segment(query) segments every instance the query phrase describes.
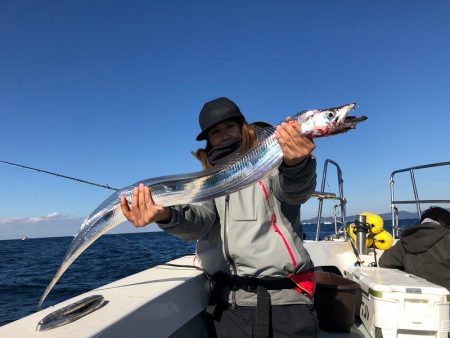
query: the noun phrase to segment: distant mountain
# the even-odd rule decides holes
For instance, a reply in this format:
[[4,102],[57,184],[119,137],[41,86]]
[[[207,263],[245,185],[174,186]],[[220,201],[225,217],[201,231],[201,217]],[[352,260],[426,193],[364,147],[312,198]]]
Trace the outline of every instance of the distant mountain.
[[[418,216],[416,212],[400,211],[398,212],[399,218],[400,219],[418,219]],[[317,223],[317,217],[303,220],[302,221],[303,224],[313,224]],[[391,214],[390,212],[388,213],[379,214],[383,219],[385,221],[389,220],[390,221],[392,219]],[[323,217],[321,218],[321,222],[334,222],[334,218],[331,216],[326,216],[328,217]],[[347,215],[346,218],[347,222],[351,222],[355,220],[357,215]]]

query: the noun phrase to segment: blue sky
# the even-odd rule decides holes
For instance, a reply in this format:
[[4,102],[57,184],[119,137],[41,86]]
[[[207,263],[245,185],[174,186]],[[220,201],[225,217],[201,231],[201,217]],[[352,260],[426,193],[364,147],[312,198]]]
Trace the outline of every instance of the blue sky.
[[[199,130],[198,113],[204,102],[225,95],[237,103],[249,121],[263,120],[275,124],[298,111],[356,102],[359,107],[357,112],[370,118],[356,130],[344,135],[316,140],[320,189],[323,162],[328,158],[338,161],[343,171],[345,195],[348,201],[348,215],[363,211],[388,212],[390,207],[389,176],[393,170],[426,163],[449,161],[450,52],[450,3],[446,1],[116,1],[30,1],[0,1],[0,159],[120,187],[151,177],[199,170],[199,165],[189,152],[204,145],[194,140]],[[74,220],[72,227],[60,225],[59,232],[72,234],[79,227],[79,219],[87,215],[110,194],[106,190],[0,164],[0,238],[12,238],[31,230],[24,226],[38,220]],[[430,192],[424,198],[444,198],[450,186],[442,171],[434,170],[431,174],[417,175],[419,186]],[[34,237],[56,234],[55,227],[41,225],[33,230]],[[318,204],[311,200],[302,209],[304,218],[314,216]],[[330,168],[327,190],[335,190],[335,179]],[[405,188],[397,190],[412,198],[406,177]],[[128,223],[120,231],[135,231]]]

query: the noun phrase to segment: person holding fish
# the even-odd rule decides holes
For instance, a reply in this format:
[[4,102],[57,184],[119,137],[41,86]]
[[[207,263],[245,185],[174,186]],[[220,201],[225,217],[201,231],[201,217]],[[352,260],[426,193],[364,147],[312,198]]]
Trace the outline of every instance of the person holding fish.
[[214,325],[209,328],[210,336],[227,337],[317,337],[318,321],[313,307],[314,281],[313,263],[302,242],[302,231],[300,221],[300,206],[309,199],[316,187],[316,160],[312,155],[315,145],[311,137],[301,135],[302,125],[289,118],[275,128],[259,123],[249,124],[237,105],[227,98],[222,97],[205,103],[199,115],[200,132],[196,141],[206,141],[206,147],[195,152],[196,157],[205,169],[230,163],[258,143],[258,130],[272,130],[283,152],[283,162],[273,173],[255,184],[231,194],[200,203],[163,207],[153,202],[151,190],[142,184],[133,189],[131,205],[123,195],[120,202],[123,214],[136,228],[155,222],[167,232],[187,240],[197,240],[197,258],[202,268],[210,278],[212,287],[210,305],[207,311]]

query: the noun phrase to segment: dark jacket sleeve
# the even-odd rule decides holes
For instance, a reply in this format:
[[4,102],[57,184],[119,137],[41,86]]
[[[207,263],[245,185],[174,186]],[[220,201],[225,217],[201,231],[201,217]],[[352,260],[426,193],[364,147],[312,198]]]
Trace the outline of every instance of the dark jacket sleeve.
[[214,199],[200,204],[187,204],[170,207],[170,212],[172,217],[170,222],[166,223],[156,223],[161,229],[178,237],[189,240],[195,240],[203,238],[210,230],[216,221],[217,217],[217,211],[215,206]]
[[288,167],[283,162],[278,169],[279,175],[274,179],[273,188],[274,195],[281,201],[290,204],[301,204],[308,200],[310,196],[314,191],[316,186],[316,159],[312,156],[310,156],[295,166]]
[[404,257],[405,251],[399,240],[394,246],[384,252],[379,259],[378,263],[380,267],[389,268],[395,268],[400,270],[404,270]]

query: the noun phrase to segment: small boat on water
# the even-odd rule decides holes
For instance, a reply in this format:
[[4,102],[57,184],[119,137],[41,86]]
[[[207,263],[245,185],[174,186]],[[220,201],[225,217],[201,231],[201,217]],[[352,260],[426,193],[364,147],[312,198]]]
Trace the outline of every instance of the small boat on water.
[[[377,262],[382,253],[381,249],[366,246],[365,237],[357,236],[355,242],[350,239],[347,232],[346,207],[347,201],[343,193],[342,173],[338,163],[327,159],[324,168],[321,190],[312,195],[319,202],[315,239],[305,239],[304,244],[316,265],[317,283],[315,298],[320,321],[319,337],[429,337],[447,338],[450,331],[450,291],[416,276],[398,270],[379,268]],[[208,282],[203,272],[194,267],[194,256],[186,256],[116,281],[48,308],[6,325],[0,328],[1,337],[182,337],[207,337],[203,315],[208,299]],[[398,204],[415,204],[420,216],[422,204],[434,204],[450,203],[450,200],[419,200],[413,172],[436,167],[450,167],[450,162],[441,162],[393,171],[390,178],[391,196],[392,236],[397,236],[399,231]],[[394,176],[403,173],[410,173],[412,180],[414,199],[409,201],[395,201]],[[324,190],[328,165],[334,165],[337,170],[339,193],[331,193]],[[324,200],[334,201],[334,223],[321,222]],[[333,235],[322,236],[323,227],[331,227]]]

